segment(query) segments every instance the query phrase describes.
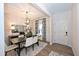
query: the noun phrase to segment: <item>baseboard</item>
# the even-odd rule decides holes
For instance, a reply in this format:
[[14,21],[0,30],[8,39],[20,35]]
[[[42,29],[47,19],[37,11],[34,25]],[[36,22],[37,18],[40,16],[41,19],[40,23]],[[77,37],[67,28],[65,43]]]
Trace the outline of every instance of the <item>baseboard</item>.
[[48,43],[49,44],[51,43],[43,40],[39,40],[39,41]]

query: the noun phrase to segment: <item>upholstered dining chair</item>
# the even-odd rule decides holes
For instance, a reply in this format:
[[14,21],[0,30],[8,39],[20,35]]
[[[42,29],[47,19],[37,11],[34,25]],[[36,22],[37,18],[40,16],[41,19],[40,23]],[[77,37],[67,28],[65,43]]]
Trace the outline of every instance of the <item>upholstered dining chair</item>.
[[[23,34],[18,36],[19,41],[23,41],[25,38],[25,36]],[[23,47],[25,44],[25,42],[22,42],[20,46]]]
[[27,54],[27,47],[32,46],[33,51],[34,49],[34,45],[36,42],[39,46],[38,40],[38,36],[34,36],[36,37],[32,37],[26,38],[25,46],[26,52]]
[[7,53],[13,50],[15,50],[19,47],[16,45],[11,45],[7,46],[5,43],[5,55],[6,57]]

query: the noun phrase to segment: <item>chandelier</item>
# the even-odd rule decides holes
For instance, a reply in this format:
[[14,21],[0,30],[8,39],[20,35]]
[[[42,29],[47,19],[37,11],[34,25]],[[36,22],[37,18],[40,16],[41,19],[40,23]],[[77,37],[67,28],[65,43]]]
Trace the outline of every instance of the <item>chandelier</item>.
[[26,18],[25,22],[26,26],[26,30],[30,30],[31,29],[30,26],[30,18],[28,16],[28,11],[26,11]]
[[28,11],[26,11],[26,20],[25,24],[28,25],[30,22],[30,20],[27,14],[28,14]]

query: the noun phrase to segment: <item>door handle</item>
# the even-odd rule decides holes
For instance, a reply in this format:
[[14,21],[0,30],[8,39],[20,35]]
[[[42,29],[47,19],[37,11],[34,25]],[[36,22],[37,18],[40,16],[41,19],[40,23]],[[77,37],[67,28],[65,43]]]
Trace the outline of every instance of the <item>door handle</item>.
[[68,32],[66,32],[66,37],[68,34]]

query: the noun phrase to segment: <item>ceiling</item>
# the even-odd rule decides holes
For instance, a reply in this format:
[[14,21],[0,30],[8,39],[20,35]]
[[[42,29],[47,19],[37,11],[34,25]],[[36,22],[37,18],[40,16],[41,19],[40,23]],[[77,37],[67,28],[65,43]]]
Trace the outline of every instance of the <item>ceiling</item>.
[[[32,18],[30,19],[35,19],[43,16],[47,16],[44,12],[45,12],[49,15],[51,15],[55,13],[62,12],[62,11],[71,10],[72,8],[72,4],[70,3],[36,3],[32,4],[26,3],[7,3],[3,6],[5,7],[5,11],[4,12],[8,14],[12,14],[13,16],[13,14],[18,17],[21,17],[22,19],[26,17],[27,15],[26,16],[26,11],[28,11],[28,17]],[[35,5],[34,7],[34,4],[38,6],[38,7],[37,9]],[[43,11],[43,12],[41,11],[42,9]],[[39,8],[40,8],[40,9],[39,10]]]
[[72,3],[36,3],[36,5],[37,5],[43,10],[49,14],[51,14],[52,16],[52,14],[65,11],[73,9],[72,8]]
[[[31,4],[27,3],[6,3],[4,4],[5,10],[4,8],[4,13],[15,15],[17,17],[23,18],[22,19],[27,17],[27,16],[31,19],[35,19],[39,17],[45,16],[45,14],[44,13],[40,11]],[[28,14],[26,14],[26,11],[28,11]]]

